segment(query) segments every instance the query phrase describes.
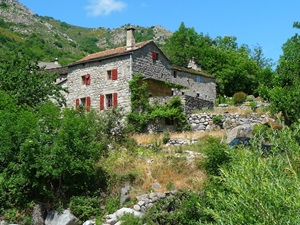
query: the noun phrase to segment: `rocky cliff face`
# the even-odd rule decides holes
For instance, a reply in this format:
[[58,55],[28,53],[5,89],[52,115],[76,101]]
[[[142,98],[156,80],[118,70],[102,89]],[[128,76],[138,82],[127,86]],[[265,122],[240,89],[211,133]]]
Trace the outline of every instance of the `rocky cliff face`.
[[[0,0],[0,16],[5,22],[9,22],[14,24],[13,31],[23,34],[30,34],[34,32],[41,34],[47,33],[56,36],[64,37],[70,41],[71,40],[75,43],[80,44],[80,42],[76,36],[72,37],[71,32],[68,32],[60,25],[65,22],[58,21],[50,17],[41,17],[37,15],[25,6],[20,3],[16,0]],[[126,35],[124,31],[126,27],[131,26],[136,27],[136,32],[141,40],[148,39],[153,39],[157,44],[162,45],[168,40],[172,33],[161,26],[153,26],[149,28],[145,27],[136,26],[128,24],[116,29],[112,29],[100,27],[95,29],[91,28],[82,28],[74,26],[68,24],[68,30],[80,29],[84,29],[84,32],[81,32],[81,35],[85,35],[85,33],[96,36],[95,33],[97,33],[97,37],[98,39],[97,44],[99,47],[104,49],[122,45],[125,43]]]

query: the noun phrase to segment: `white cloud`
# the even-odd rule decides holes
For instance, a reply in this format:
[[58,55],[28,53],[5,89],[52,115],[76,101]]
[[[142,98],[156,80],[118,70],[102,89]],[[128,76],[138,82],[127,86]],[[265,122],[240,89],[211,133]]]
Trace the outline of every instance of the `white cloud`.
[[85,7],[88,12],[88,15],[96,17],[102,15],[109,15],[111,12],[116,11],[121,11],[126,7],[126,3],[122,1],[114,0],[87,0],[91,3],[89,5]]

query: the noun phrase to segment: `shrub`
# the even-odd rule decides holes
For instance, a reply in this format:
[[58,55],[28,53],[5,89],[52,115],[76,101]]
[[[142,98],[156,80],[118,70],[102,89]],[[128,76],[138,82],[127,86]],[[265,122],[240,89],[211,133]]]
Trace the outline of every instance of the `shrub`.
[[233,97],[234,104],[240,104],[244,102],[246,100],[247,94],[243,92],[238,92],[234,94]]
[[249,95],[246,97],[246,101],[253,102],[255,101],[255,97],[253,95]]
[[165,130],[163,133],[163,139],[162,140],[163,144],[167,144],[167,143],[170,139],[170,134],[169,130]]
[[223,125],[223,120],[222,115],[217,115],[213,117],[213,123],[221,127],[222,129]]
[[115,212],[115,211],[119,209],[120,205],[120,197],[118,194],[117,196],[108,198],[106,200],[106,205],[105,203],[106,208],[105,208],[107,212],[108,213],[110,214]]
[[203,216],[202,211],[198,206],[198,202],[202,200],[199,195],[190,191],[180,191],[177,195],[164,199],[159,200],[149,209],[146,212],[143,219],[143,224],[166,224],[175,225],[180,224],[185,225],[190,225],[199,224],[199,222]]
[[299,179],[299,158],[300,154],[299,135],[300,126],[297,124],[291,128],[285,128],[279,131],[267,129],[264,127],[257,127],[255,141],[259,138],[269,138],[272,144],[272,148],[270,153],[262,157],[259,145],[253,145],[251,149],[247,148],[237,148],[232,151],[227,151],[231,161],[225,166],[222,164],[219,177],[214,177],[205,189],[204,194],[205,204],[199,204],[199,208],[203,208],[207,215],[214,219],[216,224],[299,224],[300,220],[299,213],[300,206]]
[[100,205],[100,201],[99,199],[95,197],[79,196],[75,196],[71,198],[69,205],[69,207],[72,212],[76,217],[80,219],[81,222],[83,222],[91,218],[97,217],[101,215]]
[[209,175],[220,175],[220,168],[223,164],[227,164],[230,160],[230,158],[227,151],[227,145],[223,143],[219,143],[219,139],[218,139],[210,137],[207,140],[207,144],[203,146],[203,152],[206,156],[200,163],[201,165],[206,171]]

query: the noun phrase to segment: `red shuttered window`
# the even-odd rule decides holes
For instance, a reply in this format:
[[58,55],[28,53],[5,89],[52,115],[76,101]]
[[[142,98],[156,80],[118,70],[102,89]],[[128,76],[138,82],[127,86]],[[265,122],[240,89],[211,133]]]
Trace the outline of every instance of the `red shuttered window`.
[[113,69],[112,72],[112,80],[117,80],[118,78],[118,70],[117,69]]
[[90,74],[86,74],[88,75],[85,75],[85,83],[86,85],[90,85],[91,81],[91,77]]
[[113,107],[117,108],[118,104],[118,94],[117,93],[113,93]]
[[100,110],[104,110],[104,95],[101,94],[100,97]]
[[158,60],[158,53],[153,51],[152,54],[152,59],[153,61]]
[[76,99],[75,102],[76,110],[80,109],[79,108],[79,99]]
[[90,97],[87,97],[86,100],[86,111],[89,112],[90,111],[91,101]]

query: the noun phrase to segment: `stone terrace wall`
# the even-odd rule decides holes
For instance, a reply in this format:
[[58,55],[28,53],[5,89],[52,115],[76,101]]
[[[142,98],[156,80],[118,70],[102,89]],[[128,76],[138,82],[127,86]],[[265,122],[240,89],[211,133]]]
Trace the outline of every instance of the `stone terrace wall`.
[[204,109],[204,108],[208,109],[212,109],[214,106],[214,102],[198,98],[199,97],[185,96],[182,99],[183,104],[185,109],[185,111],[187,114],[191,114],[193,110],[198,109]]
[[[238,114],[234,114],[226,113],[220,116],[222,116],[222,122],[223,120],[222,127],[225,129],[231,129],[237,126],[245,124],[257,123],[261,123],[265,120],[267,119],[266,115],[262,115],[260,116],[255,113],[252,114],[247,116],[242,116]],[[191,126],[192,131],[201,131],[212,130],[218,126],[214,124],[213,123],[213,118],[218,115],[214,114],[203,113],[199,114],[191,114],[188,119],[188,122]]]

